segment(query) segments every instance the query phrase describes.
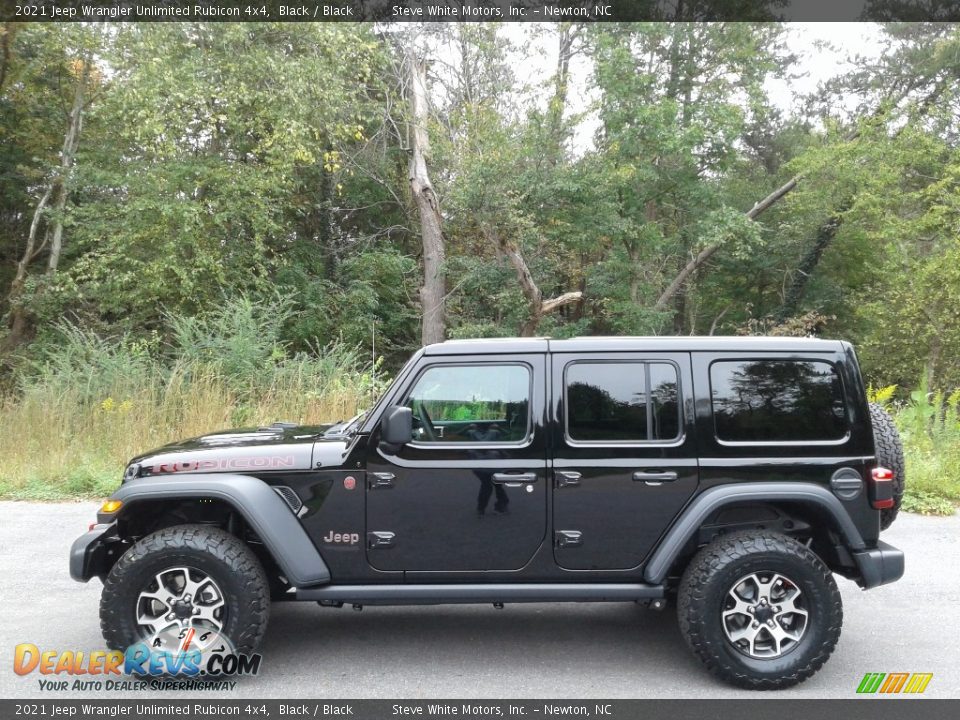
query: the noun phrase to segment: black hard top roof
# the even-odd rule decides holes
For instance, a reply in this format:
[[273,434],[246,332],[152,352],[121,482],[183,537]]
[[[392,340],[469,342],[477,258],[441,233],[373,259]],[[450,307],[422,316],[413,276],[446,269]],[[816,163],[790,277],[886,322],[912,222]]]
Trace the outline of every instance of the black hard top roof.
[[844,350],[842,341],[813,338],[750,336],[616,336],[612,337],[581,337],[569,339],[535,338],[495,338],[460,340],[452,340],[427,346],[424,350],[425,355],[500,354],[509,353],[649,351],[658,352],[678,351],[751,352],[775,351],[788,352],[834,352]]

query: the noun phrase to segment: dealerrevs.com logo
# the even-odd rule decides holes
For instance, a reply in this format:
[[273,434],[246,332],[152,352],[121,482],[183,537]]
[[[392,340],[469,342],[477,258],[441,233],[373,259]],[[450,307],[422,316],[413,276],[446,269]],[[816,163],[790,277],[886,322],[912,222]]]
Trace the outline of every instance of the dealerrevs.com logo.
[[14,672],[22,677],[37,673],[40,691],[84,691],[179,690],[233,690],[237,684],[233,677],[258,674],[262,658],[260,654],[237,653],[225,637],[208,632],[201,634],[189,629],[176,649],[164,649],[153,643],[142,642],[132,645],[122,652],[103,650],[85,651],[42,649],[31,643],[17,644],[14,654]]
[[924,693],[933,676],[933,673],[866,673],[855,691],[859,694],[919,694]]

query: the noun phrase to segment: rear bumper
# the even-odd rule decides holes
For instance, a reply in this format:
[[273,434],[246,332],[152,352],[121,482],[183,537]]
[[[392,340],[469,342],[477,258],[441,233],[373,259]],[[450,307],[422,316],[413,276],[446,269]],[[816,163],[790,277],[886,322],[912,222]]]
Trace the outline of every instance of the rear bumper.
[[91,530],[75,540],[70,551],[69,567],[71,577],[80,582],[88,582],[93,576],[105,577],[109,567],[109,546],[116,527],[115,523],[97,525]]
[[860,572],[858,583],[863,589],[868,589],[897,581],[902,577],[904,570],[904,552],[882,541],[878,541],[876,548],[852,553]]

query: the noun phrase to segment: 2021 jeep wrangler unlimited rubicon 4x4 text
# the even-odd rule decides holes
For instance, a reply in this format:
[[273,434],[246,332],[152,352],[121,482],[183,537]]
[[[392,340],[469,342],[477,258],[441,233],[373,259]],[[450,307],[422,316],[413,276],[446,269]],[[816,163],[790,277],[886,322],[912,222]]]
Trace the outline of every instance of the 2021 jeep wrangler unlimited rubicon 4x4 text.
[[158,648],[176,648],[182,637],[227,637],[238,652],[251,652],[263,638],[271,601],[306,600],[329,606],[458,603],[629,601],[661,608],[675,599],[682,635],[707,668],[728,682],[748,688],[783,688],[817,672],[832,652],[840,634],[843,607],[833,573],[852,579],[865,589],[898,580],[904,571],[903,553],[879,540],[880,530],[893,521],[903,490],[903,458],[896,430],[883,410],[869,405],[853,348],[845,342],[815,339],[657,337],[452,341],[426,347],[414,355],[373,409],[348,421],[325,427],[276,423],[262,428],[220,432],[166,446],[131,460],[121,486],[101,508],[96,525],[73,544],[69,567],[75,580],[102,579],[101,624],[108,645],[119,650],[145,640]]

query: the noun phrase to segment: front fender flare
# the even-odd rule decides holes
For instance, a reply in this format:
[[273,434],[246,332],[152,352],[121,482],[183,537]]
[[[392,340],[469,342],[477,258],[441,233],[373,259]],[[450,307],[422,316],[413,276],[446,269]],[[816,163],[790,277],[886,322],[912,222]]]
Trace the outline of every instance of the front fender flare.
[[299,521],[285,502],[269,485],[254,477],[234,474],[185,474],[136,479],[125,483],[110,498],[124,502],[121,513],[127,512],[139,502],[188,498],[215,498],[228,504],[238,512],[263,542],[289,582],[297,588],[330,583],[331,577],[329,569]]
[[696,497],[686,508],[659,544],[644,569],[644,579],[651,584],[659,584],[664,581],[672,565],[689,541],[708,517],[721,507],[737,502],[750,501],[774,502],[784,501],[815,506],[826,513],[833,521],[835,529],[842,535],[850,552],[863,551],[866,546],[856,526],[837,497],[824,487],[816,484],[797,482],[757,482],[759,483],[721,485],[708,489]]

